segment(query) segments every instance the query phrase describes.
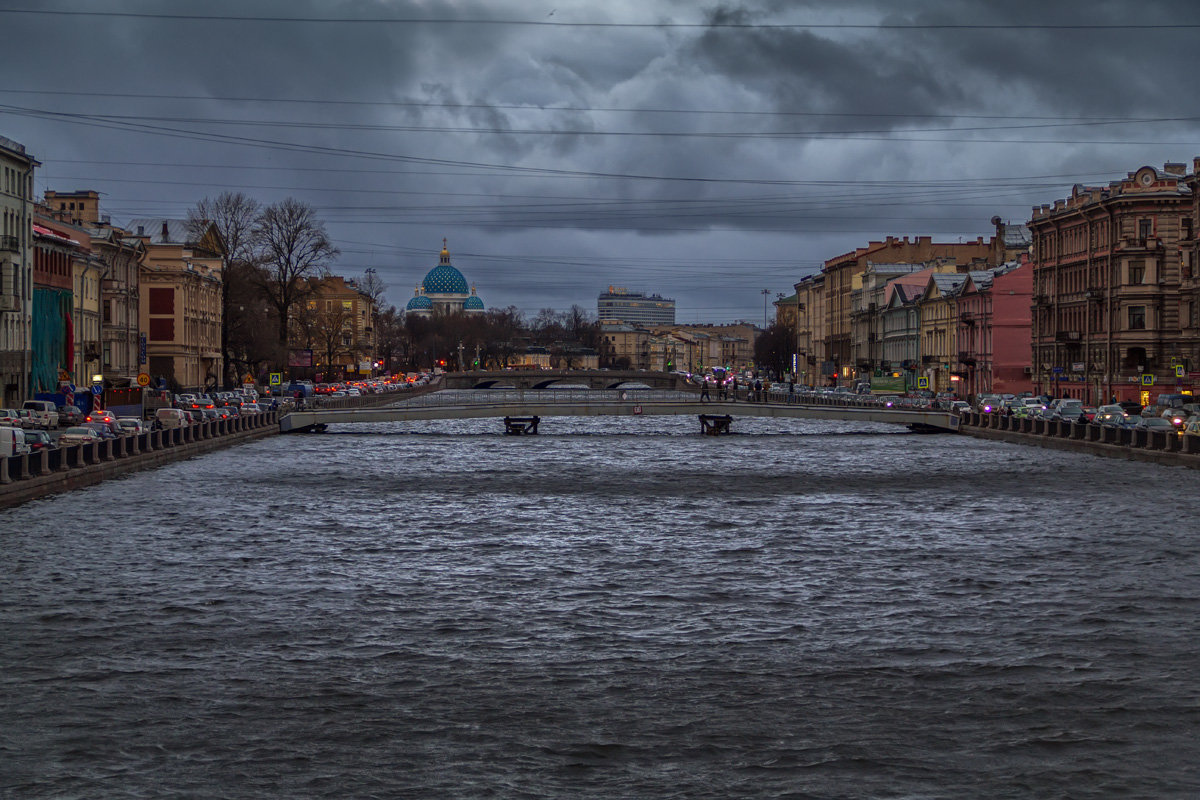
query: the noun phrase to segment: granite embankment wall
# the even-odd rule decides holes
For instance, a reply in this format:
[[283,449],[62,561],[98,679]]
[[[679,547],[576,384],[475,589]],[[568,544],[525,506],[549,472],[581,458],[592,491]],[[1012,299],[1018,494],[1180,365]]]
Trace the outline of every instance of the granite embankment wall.
[[279,430],[277,411],[225,420],[213,420],[173,429],[155,431],[108,440],[98,443],[47,449],[34,453],[0,459],[0,508],[10,507],[44,496],[96,484],[106,479],[188,458],[235,444],[277,434]]
[[962,414],[960,432],[971,436],[1054,449],[1082,452],[1108,457],[1151,462],[1167,465],[1200,468],[1200,436],[1182,435],[1172,431],[1153,431],[1113,428],[1067,421],[1009,417],[996,414],[973,413]]

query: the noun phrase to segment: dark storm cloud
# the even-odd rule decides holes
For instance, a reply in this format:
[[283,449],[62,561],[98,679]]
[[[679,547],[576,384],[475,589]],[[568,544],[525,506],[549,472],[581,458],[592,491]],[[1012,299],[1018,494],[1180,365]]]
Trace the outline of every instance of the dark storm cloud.
[[[460,2],[211,2],[199,7],[107,0],[104,11],[303,18],[423,18],[437,23],[372,24],[52,16],[3,13],[27,3],[0,0],[6,38],[0,68],[10,78],[0,103],[17,108],[0,113],[0,133],[22,142],[44,162],[38,188],[98,188],[114,218],[182,214],[199,199],[231,187],[269,203],[293,195],[319,209],[343,252],[338,268],[347,275],[376,267],[403,304],[447,236],[458,264],[490,305],[593,307],[597,291],[611,283],[675,295],[687,319],[762,318],[762,288],[783,292],[827,258],[886,234],[967,237],[988,233],[990,216],[1023,221],[1031,205],[1065,195],[1075,180],[1102,181],[1145,164],[1192,157],[1195,122],[1148,122],[1151,117],[1188,117],[1197,103],[1195,31],[944,27],[958,25],[1197,22],[1189,3],[1119,2],[785,0],[699,5],[689,0],[616,0],[592,7],[523,0]],[[483,24],[477,21],[699,23],[700,27],[589,27]],[[108,121],[29,116],[47,111],[131,117]],[[1102,125],[1075,117],[1142,117],[1136,124]],[[925,28],[825,27],[844,23]]]

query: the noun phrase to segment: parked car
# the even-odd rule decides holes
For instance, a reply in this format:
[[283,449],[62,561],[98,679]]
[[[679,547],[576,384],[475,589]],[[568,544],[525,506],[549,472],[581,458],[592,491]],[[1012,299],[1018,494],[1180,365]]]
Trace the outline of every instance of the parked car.
[[1157,431],[1166,431],[1175,432],[1178,428],[1169,420],[1161,417],[1147,416],[1140,416],[1138,422],[1133,426],[1137,429]]
[[58,441],[60,447],[65,447],[80,444],[94,443],[104,441],[100,435],[90,428],[82,426],[74,426],[67,429],[60,434]]
[[0,426],[0,457],[4,457],[24,455],[30,453],[30,448],[26,441],[24,430],[13,426]]
[[145,424],[142,420],[135,418],[118,418],[117,423],[120,428],[128,435],[137,435],[146,432],[146,428]]
[[85,422],[81,427],[87,428],[93,430],[103,439],[114,439],[118,438],[119,434],[115,432],[104,422]]
[[161,408],[156,410],[155,415],[155,420],[159,427],[163,429],[170,429],[180,427],[188,423],[187,419],[183,411],[179,409],[167,408]]
[[36,426],[48,430],[59,427],[59,418],[57,406],[52,401],[44,400],[26,400],[23,404],[22,409],[30,412],[30,416],[36,421]]
[[1185,435],[1196,436],[1200,436],[1200,415],[1193,415],[1186,420],[1185,423],[1180,432]]
[[20,408],[22,409],[14,409],[14,412],[17,416],[20,427],[30,430],[40,427],[38,420],[32,416],[28,409]]
[[1189,415],[1186,411],[1180,408],[1168,408],[1160,414],[1161,417],[1170,421],[1177,429],[1182,428]]
[[26,443],[30,448],[31,452],[37,452],[44,449],[53,448],[54,444],[48,432],[43,430],[30,430],[25,432],[25,439]]
[[1106,427],[1112,427],[1116,428],[1125,427],[1125,423],[1127,416],[1122,410],[1112,411],[1098,411],[1092,420],[1092,423]]
[[59,406],[57,410],[59,417],[59,427],[65,427],[76,426],[80,424],[84,421],[85,415],[78,407],[72,404],[68,404],[63,406]]

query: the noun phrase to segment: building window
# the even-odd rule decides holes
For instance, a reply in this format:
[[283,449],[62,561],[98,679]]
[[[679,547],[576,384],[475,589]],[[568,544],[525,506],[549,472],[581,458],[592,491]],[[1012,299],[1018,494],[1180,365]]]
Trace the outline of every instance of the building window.
[[1152,235],[1152,220],[1148,219],[1142,219],[1138,221],[1138,239],[1149,239]]
[[1145,266],[1143,261],[1131,261],[1129,264],[1129,284],[1140,284],[1144,283],[1145,271]]
[[1128,309],[1128,328],[1131,330],[1144,330],[1146,326],[1145,306],[1130,306]]

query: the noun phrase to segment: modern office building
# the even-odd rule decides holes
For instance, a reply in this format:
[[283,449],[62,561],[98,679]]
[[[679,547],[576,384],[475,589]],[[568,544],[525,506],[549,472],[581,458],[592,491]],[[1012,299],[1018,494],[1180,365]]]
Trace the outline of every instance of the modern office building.
[[621,322],[633,325],[675,325],[675,301],[655,294],[647,295],[640,292],[631,292],[622,287],[609,286],[607,292],[599,294],[597,308],[599,321]]

